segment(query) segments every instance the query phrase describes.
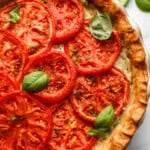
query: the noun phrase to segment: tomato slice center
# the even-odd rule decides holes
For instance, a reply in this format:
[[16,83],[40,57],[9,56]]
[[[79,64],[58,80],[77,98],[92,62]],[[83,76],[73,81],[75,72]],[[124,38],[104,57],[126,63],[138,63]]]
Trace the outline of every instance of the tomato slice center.
[[25,150],[29,148],[34,150],[43,146],[43,145],[46,141],[50,133],[51,129],[51,115],[50,111],[47,110],[47,108],[35,100],[35,99],[24,93],[12,93],[14,94],[9,94],[1,100],[0,111],[1,112],[0,117],[0,125],[1,129],[0,140],[0,149],[13,149],[17,150],[22,149],[26,149]]

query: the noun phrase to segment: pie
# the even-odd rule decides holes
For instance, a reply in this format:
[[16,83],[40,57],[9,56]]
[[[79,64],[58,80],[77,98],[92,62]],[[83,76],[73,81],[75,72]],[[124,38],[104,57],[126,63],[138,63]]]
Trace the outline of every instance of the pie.
[[93,0],[89,1],[85,0],[31,0],[11,0],[4,5],[3,0],[0,7],[0,103],[0,150],[100,150],[122,150],[126,148],[135,132],[138,128],[145,113],[148,101],[148,66],[147,61],[148,57],[141,39],[140,35],[127,15],[117,1],[107,0]]

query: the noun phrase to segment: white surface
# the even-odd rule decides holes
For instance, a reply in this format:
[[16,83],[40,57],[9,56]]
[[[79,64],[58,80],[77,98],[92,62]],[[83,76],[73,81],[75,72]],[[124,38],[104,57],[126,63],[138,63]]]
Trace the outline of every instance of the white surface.
[[[135,5],[135,0],[130,0],[130,2],[126,8],[127,11],[129,15],[139,26],[142,32],[143,37],[144,41],[146,47],[150,54],[150,12],[148,13],[143,12],[137,8],[136,3]],[[134,136],[131,142],[126,150],[150,150],[150,100],[149,98],[149,102],[146,114],[145,113],[145,118],[143,123]]]

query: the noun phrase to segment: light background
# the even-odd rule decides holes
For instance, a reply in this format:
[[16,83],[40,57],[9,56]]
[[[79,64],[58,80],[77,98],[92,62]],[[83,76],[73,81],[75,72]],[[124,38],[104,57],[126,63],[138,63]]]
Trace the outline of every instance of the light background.
[[[129,15],[139,26],[142,32],[143,39],[146,47],[150,54],[150,12],[148,13],[143,12],[137,8],[136,3],[135,5],[135,0],[131,0],[126,8],[126,9]],[[149,103],[145,116],[145,118],[142,124],[139,129],[138,129],[131,142],[126,150],[150,150],[150,97],[149,99]]]

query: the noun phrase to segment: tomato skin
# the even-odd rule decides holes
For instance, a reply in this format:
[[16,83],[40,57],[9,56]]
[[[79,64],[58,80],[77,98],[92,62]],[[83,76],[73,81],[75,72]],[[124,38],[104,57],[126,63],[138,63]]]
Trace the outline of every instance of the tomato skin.
[[18,22],[14,23],[6,21],[9,17],[9,14],[12,9],[15,8],[15,2],[12,2],[7,5],[0,10],[0,25],[2,29],[8,30],[12,32],[18,37],[20,38],[28,50],[29,58],[32,58],[45,52],[50,50],[52,46],[54,38],[55,38],[55,25],[53,16],[50,11],[48,7],[41,3],[35,0],[19,0],[15,1],[20,5],[20,18]]
[[[19,149],[26,150],[28,149],[33,150],[41,150],[41,149],[47,142],[49,136],[50,136],[52,129],[52,111],[38,101],[37,100],[26,93],[22,92],[15,92],[10,94],[9,94],[4,97],[0,98],[0,111],[1,113],[0,118],[1,130],[3,130],[2,135],[0,135],[0,149],[7,150],[21,150]],[[14,121],[11,120],[13,116],[17,116],[22,117],[22,120]]]
[[[85,74],[83,75],[90,74],[96,74],[107,71],[108,70],[113,66],[121,51],[121,41],[119,35],[120,34],[116,31],[113,31],[111,36],[108,40],[104,40],[100,41],[101,40],[96,40],[92,35],[87,29],[89,24],[89,20],[85,20],[84,26],[82,28],[75,38],[70,40],[67,42],[66,42],[64,46],[65,52],[68,56],[70,56],[76,65],[77,71],[81,74]],[[76,53],[73,52],[77,51],[76,52]]]
[[27,65],[25,69],[25,74],[27,74],[33,71],[35,71],[39,70],[43,71],[49,75],[50,80],[49,84],[46,88],[41,91],[34,94],[36,96],[40,98],[42,98],[42,102],[46,103],[46,104],[50,103],[54,103],[58,102],[62,100],[71,93],[74,87],[76,76],[76,70],[74,65],[71,59],[65,54],[61,52],[54,51],[35,58],[30,61]]
[[94,127],[90,124],[81,120],[76,115],[73,111],[69,99],[65,99],[62,103],[58,104],[57,108],[56,109],[53,113],[53,126],[52,135],[48,143],[48,148],[51,150],[60,150],[58,149],[65,150],[89,150],[95,145],[98,140],[98,138],[96,137],[91,137],[86,134],[86,132],[90,129]]
[[89,75],[90,76],[84,76],[80,75],[77,79],[73,94],[71,97],[71,100],[72,106],[75,112],[83,119],[87,121],[92,123],[95,121],[96,117],[99,113],[102,110],[107,106],[111,104],[113,105],[115,112],[115,117],[119,116],[122,112],[124,107],[126,106],[129,94],[130,87],[129,86],[129,82],[125,75],[118,69],[113,67],[110,71],[103,74],[93,76]]
[[7,73],[3,71],[0,71],[0,97],[1,97],[7,94],[12,92],[18,88],[14,85],[13,81],[8,77],[10,76],[7,76]]
[[[49,7],[55,18],[56,30],[56,34],[55,43],[58,44],[62,43],[67,40],[73,37],[78,32],[82,25],[84,20],[84,13],[83,6],[76,0],[69,0],[71,1],[65,0],[56,0],[58,1],[52,0],[49,5]],[[74,10],[78,11],[76,12],[72,11]]]
[[0,3],[0,7],[1,7],[5,5],[12,0],[1,0]]
[[28,59],[28,55],[26,47],[16,38],[14,34],[8,31],[2,30],[0,28],[0,43],[1,47],[0,58],[1,62],[0,65],[0,69],[7,73],[9,77],[13,82],[18,89],[20,88],[19,86],[21,78],[22,78],[22,73],[25,65]]

